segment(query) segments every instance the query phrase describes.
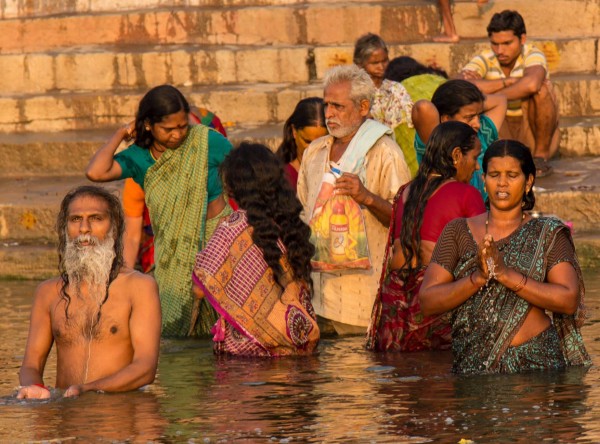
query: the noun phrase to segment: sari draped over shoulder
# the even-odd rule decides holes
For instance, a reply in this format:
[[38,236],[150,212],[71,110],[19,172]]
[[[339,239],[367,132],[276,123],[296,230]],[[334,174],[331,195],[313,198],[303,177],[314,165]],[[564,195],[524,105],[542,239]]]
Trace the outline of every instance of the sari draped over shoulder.
[[[410,271],[406,270],[393,270],[390,266],[394,236],[395,223],[392,219],[390,226],[383,264],[383,268],[367,334],[366,348],[370,350],[379,351],[415,351],[435,349],[450,349],[451,337],[451,331],[448,314],[424,316],[421,310],[418,294],[426,268],[422,267]],[[405,190],[411,183],[407,183],[400,188],[393,201],[392,216],[396,217],[398,205]]]
[[[193,315],[193,303],[192,284],[190,275],[198,249],[202,247],[207,236],[207,220],[208,134],[209,128],[200,125],[191,126],[187,138],[181,146],[173,150],[166,150],[146,174],[145,179],[146,200],[154,230],[155,254],[155,277],[159,286],[162,314],[162,335],[169,337],[182,337],[188,335]],[[217,316],[208,305],[200,306],[200,320],[204,325],[199,328],[207,335]]]
[[[568,365],[588,365],[592,363],[585,349],[580,331],[585,316],[583,279],[568,227],[555,218],[531,219],[506,238],[496,242],[506,264],[533,280],[543,283],[550,268],[561,262],[568,262],[575,268],[578,277],[580,293],[578,311],[573,315],[551,313],[552,323],[550,328],[520,346],[510,346],[511,342],[523,324],[532,306],[508,288],[493,280],[452,312],[452,346],[454,357],[453,371],[457,373],[498,373],[558,368]],[[438,242],[432,260],[449,270],[457,280],[470,275],[477,268],[477,245],[472,236],[465,219],[459,219],[448,225]],[[559,234],[566,235],[572,254],[560,253],[553,263],[549,263],[549,254],[555,243]],[[540,346],[548,337],[557,334],[555,351]],[[446,259],[452,248],[457,259],[454,269]],[[519,355],[519,362],[507,362],[513,357]]]
[[[233,213],[220,224],[204,250],[197,254],[193,275],[194,282],[203,290],[205,297],[221,316],[213,328],[215,352],[249,356],[278,356],[311,354],[317,346],[320,335],[310,298],[311,294],[306,284],[294,279],[292,271],[284,253],[281,260],[283,275],[278,284],[275,280],[273,271],[265,262],[262,251],[252,240],[252,227],[248,224],[245,212],[240,210]],[[285,253],[284,246],[280,243],[281,250]]]

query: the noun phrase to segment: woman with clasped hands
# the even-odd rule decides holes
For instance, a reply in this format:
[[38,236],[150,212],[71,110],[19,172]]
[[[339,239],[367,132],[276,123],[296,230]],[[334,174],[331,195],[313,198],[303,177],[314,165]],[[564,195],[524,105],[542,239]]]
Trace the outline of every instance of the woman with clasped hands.
[[521,143],[510,140],[500,140],[490,146],[483,159],[484,182],[489,196],[489,212],[472,218],[454,220],[447,225],[438,241],[419,293],[422,310],[426,316],[452,310],[452,346],[454,357],[453,372],[458,373],[505,373],[560,368],[570,365],[590,365],[591,361],[585,349],[580,332],[584,317],[583,298],[585,289],[569,229],[559,219],[546,217],[534,218],[525,213],[533,208],[535,201],[533,190],[536,169],[529,149]]

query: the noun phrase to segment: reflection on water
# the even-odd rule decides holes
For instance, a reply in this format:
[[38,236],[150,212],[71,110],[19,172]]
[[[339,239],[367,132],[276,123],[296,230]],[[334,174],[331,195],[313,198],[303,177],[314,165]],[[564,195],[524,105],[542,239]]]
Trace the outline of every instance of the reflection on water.
[[[143,391],[124,394],[87,394],[77,399],[62,399],[57,391],[51,401],[33,402],[18,401],[11,397],[18,382],[17,374],[26,340],[30,302],[36,282],[0,282],[0,397],[0,442],[44,441],[65,442],[76,440],[83,442],[227,442],[232,441],[255,442],[458,442],[463,438],[478,442],[600,442],[600,374],[596,366],[586,370],[576,368],[565,371],[516,375],[456,377],[450,374],[451,353],[375,354],[363,350],[363,339],[358,337],[322,341],[320,356],[268,360],[219,358],[212,356],[210,341],[163,341],[157,382]],[[600,279],[589,271],[586,281],[590,317],[583,332],[587,347],[597,366],[600,361]],[[48,365],[46,381],[52,385],[55,373],[55,357],[51,356]]]

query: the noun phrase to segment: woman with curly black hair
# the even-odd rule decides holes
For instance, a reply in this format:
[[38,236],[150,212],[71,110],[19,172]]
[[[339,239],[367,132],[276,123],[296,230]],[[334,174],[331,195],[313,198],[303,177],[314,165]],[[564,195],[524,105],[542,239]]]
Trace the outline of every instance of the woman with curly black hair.
[[243,143],[231,152],[221,166],[220,172],[226,191],[239,204],[239,210],[224,219],[205,248],[197,256],[193,276],[196,295],[207,299],[221,316],[213,329],[216,353],[255,356],[276,356],[313,353],[319,339],[319,331],[311,302],[310,261],[315,249],[310,242],[310,228],[299,219],[302,207],[285,176],[282,162],[266,147],[259,144]]
[[469,185],[472,174],[480,168],[477,159],[481,151],[481,144],[475,131],[466,123],[450,121],[441,124],[434,129],[428,142],[423,161],[414,180],[400,188],[394,200],[393,215],[388,241],[388,252],[384,260],[384,269],[375,302],[368,335],[367,348],[380,351],[415,351],[427,349],[441,349],[450,347],[450,323],[442,316],[423,317],[419,304],[418,292],[437,240],[447,223],[458,217],[470,217],[486,212],[482,197],[475,188]]

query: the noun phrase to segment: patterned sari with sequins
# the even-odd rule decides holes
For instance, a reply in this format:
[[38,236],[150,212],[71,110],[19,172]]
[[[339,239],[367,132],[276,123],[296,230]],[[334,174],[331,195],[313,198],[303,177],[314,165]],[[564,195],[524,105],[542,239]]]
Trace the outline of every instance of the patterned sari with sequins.
[[[249,356],[268,356],[305,355],[313,353],[318,343],[320,335],[310,297],[310,292],[305,283],[292,279],[292,270],[284,254],[281,260],[283,274],[279,283],[275,282],[273,271],[266,263],[261,250],[252,240],[252,227],[248,224],[245,211],[239,210],[223,220],[206,246],[197,256],[192,279],[202,290],[205,297],[221,317],[212,329],[216,353]],[[280,243],[281,250],[285,253],[284,246]]]
[[[524,344],[512,347],[511,342],[523,324],[532,306],[509,289],[494,280],[452,311],[452,346],[454,357],[453,372],[458,373],[498,373],[559,368],[569,365],[591,365],[591,360],[585,349],[580,331],[585,315],[583,302],[584,287],[580,269],[568,227],[555,218],[540,218],[531,220],[497,243],[506,264],[533,280],[543,282],[552,267],[562,262],[568,262],[575,268],[579,281],[580,294],[578,311],[573,315],[551,313],[552,327]],[[470,275],[477,268],[477,245],[469,229],[466,219],[457,219],[447,225],[437,244],[431,260],[447,269],[457,280]],[[554,335],[554,329],[559,337],[555,342],[550,341],[545,337]],[[537,343],[554,344],[555,350],[547,350],[546,346]]]

